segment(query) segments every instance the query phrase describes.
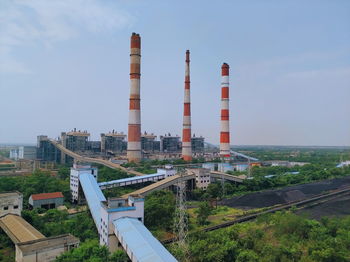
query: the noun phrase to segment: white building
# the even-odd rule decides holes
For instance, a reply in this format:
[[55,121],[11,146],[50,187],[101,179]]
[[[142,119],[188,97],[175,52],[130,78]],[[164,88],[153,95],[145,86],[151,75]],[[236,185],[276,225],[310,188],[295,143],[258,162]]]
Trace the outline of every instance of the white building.
[[101,203],[101,207],[100,212],[101,218],[99,232],[100,240],[100,244],[110,247],[110,251],[111,251],[118,246],[118,241],[115,235],[113,221],[120,218],[125,217],[129,217],[136,218],[143,223],[144,221],[144,198],[139,195],[130,195],[127,199],[123,198],[110,198],[106,201]]
[[79,190],[81,190],[79,186],[79,175],[82,174],[92,174],[96,180],[97,182],[98,173],[98,169],[95,167],[91,167],[91,165],[82,165],[74,164],[70,171],[70,189],[72,197],[72,202],[79,202],[79,194]]
[[210,169],[202,168],[194,168],[192,169],[187,169],[187,172],[190,173],[194,173],[196,177],[196,187],[199,188],[206,190],[211,181],[210,176]]
[[35,160],[36,158],[36,150],[37,150],[36,146],[20,146],[10,150],[10,158],[14,160],[24,159],[31,160]]
[[165,178],[172,176],[174,176],[176,174],[176,170],[174,169],[172,165],[165,165],[165,167],[163,168],[158,168],[157,170],[157,174],[161,175],[165,175]]

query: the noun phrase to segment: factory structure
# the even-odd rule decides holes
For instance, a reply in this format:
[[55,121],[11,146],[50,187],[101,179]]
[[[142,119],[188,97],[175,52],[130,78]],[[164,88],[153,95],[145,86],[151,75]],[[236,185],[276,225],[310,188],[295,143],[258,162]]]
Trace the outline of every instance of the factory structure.
[[[55,140],[65,148],[84,157],[91,157],[105,159],[114,159],[118,161],[139,162],[144,159],[173,159],[180,158],[189,162],[194,158],[202,157],[206,155],[205,148],[205,140],[203,136],[197,136],[193,133],[191,123],[191,110],[190,51],[186,49],[185,56],[184,97],[183,104],[183,113],[182,136],[172,134],[158,135],[146,132],[141,132],[141,86],[140,82],[141,74],[141,39],[140,35],[136,33],[132,33],[130,41],[130,84],[128,130],[126,134],[114,130],[100,134],[100,139],[97,141],[90,140],[90,133],[85,130],[82,131],[75,128],[68,132],[62,132],[60,137]],[[221,115],[220,121],[221,125],[219,137],[220,137],[220,145],[218,150],[211,151],[211,159],[220,158],[226,162],[231,160],[229,120],[229,64],[223,63],[221,70]],[[50,161],[64,163],[73,163],[73,158],[58,150],[48,137],[42,135],[38,137],[36,151],[36,159],[39,161]]]

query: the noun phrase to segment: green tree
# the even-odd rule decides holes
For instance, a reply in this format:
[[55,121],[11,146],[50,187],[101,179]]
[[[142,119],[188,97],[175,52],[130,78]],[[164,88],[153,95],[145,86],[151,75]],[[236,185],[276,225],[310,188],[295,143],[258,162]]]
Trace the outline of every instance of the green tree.
[[155,229],[162,229],[169,230],[172,228],[175,209],[175,197],[173,193],[169,191],[156,191],[146,197],[144,210],[145,218],[145,226]]
[[212,212],[213,208],[211,206],[208,201],[205,201],[200,203],[198,208],[195,212],[197,215],[197,223],[200,225],[204,225],[208,222],[207,220],[209,216]]

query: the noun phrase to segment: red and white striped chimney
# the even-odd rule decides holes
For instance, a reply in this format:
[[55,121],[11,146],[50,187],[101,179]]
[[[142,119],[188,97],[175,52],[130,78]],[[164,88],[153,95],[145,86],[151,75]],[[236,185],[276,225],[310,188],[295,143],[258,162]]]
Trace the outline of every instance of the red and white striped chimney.
[[132,32],[131,41],[130,66],[130,94],[129,111],[128,134],[127,157],[129,162],[139,162],[141,159],[141,127],[140,104],[140,71],[141,49],[141,39],[139,34],[133,33]]
[[190,93],[190,53],[188,49],[186,52],[186,58],[185,63],[186,61],[185,70],[185,81],[184,102],[184,106],[183,125],[182,146],[182,158],[186,161],[191,161],[192,159],[191,135],[191,114]]
[[225,63],[222,66],[222,73],[221,94],[221,122],[220,143],[220,156],[226,158],[230,157],[230,141],[229,120],[229,65]]

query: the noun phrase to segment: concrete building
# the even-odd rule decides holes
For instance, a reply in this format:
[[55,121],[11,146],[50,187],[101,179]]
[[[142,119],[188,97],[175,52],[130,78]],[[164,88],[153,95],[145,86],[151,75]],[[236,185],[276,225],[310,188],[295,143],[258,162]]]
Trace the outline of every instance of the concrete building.
[[161,152],[170,153],[176,153],[181,151],[181,146],[180,137],[176,135],[177,136],[172,136],[169,132],[169,134],[164,136],[160,136],[160,148]]
[[63,205],[64,201],[64,197],[62,193],[60,192],[54,192],[50,193],[32,194],[29,198],[29,204],[30,204],[32,208],[40,208],[51,209],[56,208]]
[[61,142],[63,146],[70,150],[74,152],[83,152],[87,150],[88,150],[88,142],[90,135],[87,131],[82,131],[74,129],[70,132],[62,132],[61,135]]
[[123,217],[131,217],[137,219],[143,223],[144,221],[144,198],[139,195],[130,195],[127,199],[123,198],[110,198],[106,201],[102,202],[100,211],[101,219],[100,227],[99,232],[100,240],[100,244],[103,245],[109,246],[111,251],[119,245],[115,234],[114,229],[113,221]]
[[37,155],[36,150],[36,146],[20,146],[10,150],[10,158],[16,160],[22,159],[31,160],[35,160]]
[[92,174],[95,179],[97,182],[98,170],[96,167],[91,167],[91,165],[85,164],[87,165],[82,165],[74,164],[70,171],[70,189],[73,203],[80,203],[81,201],[81,194],[82,196],[81,188],[79,184],[79,176],[82,174]]
[[64,234],[66,235],[55,236],[27,242],[19,243],[16,246],[16,262],[52,262],[57,260],[55,259],[63,253],[79,246],[79,239],[69,234]]
[[153,134],[154,133],[148,134],[147,132],[143,132],[145,133],[141,135],[141,147],[143,152],[146,153],[150,153],[159,152],[160,150],[160,142],[158,141],[156,141],[157,136]]
[[9,214],[21,215],[21,212],[23,208],[23,196],[20,192],[14,191],[16,192],[5,192],[0,194],[0,217]]
[[100,153],[101,151],[101,141],[88,141],[87,145],[87,149],[89,152],[90,153],[97,154],[95,153]]
[[76,247],[79,245],[79,239],[69,234],[52,237],[47,238],[32,226],[20,216],[12,214],[7,214],[7,215],[0,217],[0,226],[12,241],[14,243],[16,252],[16,262],[52,262],[56,260],[56,258],[64,252]]
[[111,153],[121,153],[125,151],[126,151],[127,144],[125,140],[126,136],[123,132],[119,133],[114,131],[104,134],[106,133],[101,133],[101,152],[104,153],[110,152]]
[[61,159],[61,152],[49,141],[48,137],[43,135],[39,135],[38,137],[37,135],[37,145],[36,147],[37,159],[41,161],[45,161],[59,163]]
[[196,138],[195,134],[191,137],[191,141],[192,151],[194,153],[204,153],[204,137],[201,136],[197,137]]
[[190,173],[194,173],[196,178],[195,179],[196,183],[196,187],[204,190],[207,189],[207,188],[211,181],[210,176],[210,169],[202,168],[193,168],[191,169],[187,169],[187,172]]

